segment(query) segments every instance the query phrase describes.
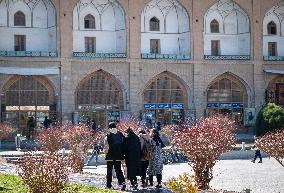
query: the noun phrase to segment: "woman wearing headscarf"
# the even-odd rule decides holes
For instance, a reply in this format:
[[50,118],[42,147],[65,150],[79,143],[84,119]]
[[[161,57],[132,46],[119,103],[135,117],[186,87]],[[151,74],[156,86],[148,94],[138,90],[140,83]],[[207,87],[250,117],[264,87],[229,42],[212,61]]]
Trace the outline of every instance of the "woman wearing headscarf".
[[127,132],[127,137],[125,138],[124,147],[125,157],[125,161],[127,169],[127,176],[129,179],[131,183],[133,189],[137,189],[138,185],[137,178],[137,176],[140,176],[140,171],[141,163],[140,165],[141,151],[141,146],[139,137],[135,134],[131,128],[128,128],[126,132]]
[[158,183],[156,187],[159,188],[163,187],[162,186],[162,179],[163,161],[161,151],[161,150],[164,146],[164,145],[160,137],[159,132],[155,129],[153,129],[151,135],[152,154],[152,157],[149,162],[149,167],[147,172],[149,176],[150,187],[151,186],[153,186],[153,176],[155,175]]

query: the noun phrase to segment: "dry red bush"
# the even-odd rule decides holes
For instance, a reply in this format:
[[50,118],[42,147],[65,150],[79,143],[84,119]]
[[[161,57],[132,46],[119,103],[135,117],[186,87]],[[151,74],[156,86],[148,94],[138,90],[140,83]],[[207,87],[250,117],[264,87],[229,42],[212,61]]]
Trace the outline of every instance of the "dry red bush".
[[36,139],[40,145],[40,149],[46,152],[47,153],[53,153],[58,151],[63,148],[66,143],[65,131],[60,127],[56,127],[54,128],[48,129],[41,131],[36,135]]
[[34,154],[28,154],[23,157],[19,159],[18,170],[19,176],[21,176],[24,182],[29,188],[31,193],[56,193],[61,192],[67,182],[69,172],[67,164],[67,158],[57,153],[51,153],[42,156],[38,156]]
[[261,150],[267,153],[281,163],[284,168],[284,164],[282,160],[284,159],[284,128],[273,132],[266,133],[263,137],[257,138],[255,142],[257,147]]
[[81,172],[83,168],[84,164],[84,161],[86,157],[88,149],[90,149],[96,142],[94,137],[93,136],[94,134],[91,129],[86,126],[82,124],[80,124],[76,126],[74,126],[70,124],[70,125],[65,126],[66,138],[67,143],[71,151],[70,155],[69,155],[71,159],[71,166],[73,170],[73,172]]
[[134,132],[134,133],[138,134],[139,130],[140,130],[139,121],[135,120],[135,118],[131,117],[127,117],[127,118],[120,120],[120,121],[117,125],[117,129],[124,134],[126,134],[126,130],[129,128],[131,128]]
[[5,123],[0,123],[0,141],[3,140],[10,139],[15,131],[15,129],[14,129],[7,124]]
[[173,130],[170,134],[170,139],[172,139],[172,143],[184,153],[192,162],[192,166],[194,171],[197,184],[200,189],[209,189],[209,183],[213,177],[212,174],[213,167],[216,163],[218,158],[224,153],[232,149],[232,147],[237,142],[233,133],[234,127],[234,122],[230,119],[224,116],[217,115],[211,117],[205,118],[198,120],[194,126],[188,128],[186,127],[177,127],[179,126],[172,127]]

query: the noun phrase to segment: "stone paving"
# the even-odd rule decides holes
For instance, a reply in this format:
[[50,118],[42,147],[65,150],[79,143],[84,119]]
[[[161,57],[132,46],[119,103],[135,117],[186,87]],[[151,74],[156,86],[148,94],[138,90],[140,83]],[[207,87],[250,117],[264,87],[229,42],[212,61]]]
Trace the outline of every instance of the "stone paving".
[[[284,193],[284,169],[277,161],[272,158],[264,158],[262,163],[252,163],[249,159],[243,160],[222,160],[218,162],[214,168],[214,176],[212,181],[210,185],[214,189],[221,189],[240,192],[245,189],[250,189],[252,193]],[[70,182],[75,183],[86,184],[101,187],[105,187],[105,183],[106,165],[101,165],[97,167],[93,166],[88,166],[84,168],[84,173],[80,174],[75,174],[70,176]],[[165,182],[173,176],[177,176],[183,173],[188,172],[193,174],[191,167],[187,164],[175,164],[171,165],[165,165],[163,173],[163,181]],[[0,164],[0,173],[8,173],[12,174],[16,172],[15,170],[15,166],[10,164]],[[113,183],[115,186],[116,182]],[[114,187],[118,188],[117,186]]]

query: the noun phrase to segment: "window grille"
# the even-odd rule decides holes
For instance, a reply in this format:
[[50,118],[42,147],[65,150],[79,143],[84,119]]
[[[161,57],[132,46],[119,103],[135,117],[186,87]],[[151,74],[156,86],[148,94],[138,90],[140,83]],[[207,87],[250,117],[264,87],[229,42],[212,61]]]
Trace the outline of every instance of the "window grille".
[[5,97],[2,98],[2,104],[4,104],[7,106],[48,106],[52,105],[53,100],[51,94],[47,88],[40,82],[31,76],[22,76],[9,86],[5,93]]
[[268,42],[268,55],[271,56],[277,56],[277,42]]
[[15,13],[14,16],[14,26],[26,26],[25,14],[23,12],[19,11]]
[[90,53],[95,53],[96,51],[96,38],[94,37],[85,37],[85,52]]
[[160,31],[160,21],[155,17],[154,17],[150,19],[150,31]]
[[26,51],[26,36],[24,35],[15,35],[14,38],[14,50],[17,51]]
[[268,23],[267,28],[268,34],[272,35],[276,35],[277,33],[277,29],[276,24],[272,21]]
[[120,88],[119,83],[115,80],[109,75],[103,72],[98,71],[100,72],[97,72],[91,77],[85,80],[81,83],[80,84],[77,90],[77,103],[78,107],[81,106],[88,106],[88,108],[95,108],[96,106],[100,106],[104,108],[108,108],[109,107],[115,109],[121,110],[123,106],[122,97],[122,92]]
[[212,84],[209,88],[207,96],[208,103],[244,103],[245,99],[245,92],[241,86],[237,83],[227,78],[223,78]]
[[220,55],[220,40],[211,40],[211,55],[216,56]]
[[86,29],[96,29],[96,26],[95,23],[96,25],[95,18],[93,15],[89,14],[86,16],[85,16],[84,20],[84,24]]
[[150,42],[150,53],[156,54],[160,54],[161,53],[160,44],[160,40],[158,39],[151,39]]
[[144,99],[144,104],[174,104],[178,103],[187,104],[187,100],[186,91],[184,88],[178,81],[171,77],[166,74],[163,74],[149,84],[143,93]]
[[215,19],[211,21],[210,26],[211,33],[219,33],[219,24],[217,20]]

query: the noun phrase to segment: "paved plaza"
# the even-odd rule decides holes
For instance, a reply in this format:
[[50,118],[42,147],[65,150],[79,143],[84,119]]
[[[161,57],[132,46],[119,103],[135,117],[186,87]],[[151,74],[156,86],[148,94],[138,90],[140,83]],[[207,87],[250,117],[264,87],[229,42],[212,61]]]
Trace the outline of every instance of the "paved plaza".
[[[264,158],[262,163],[253,163],[248,159],[236,160],[238,159],[230,160],[221,160],[215,165],[214,170],[214,175],[213,179],[211,183],[211,188],[216,189],[220,189],[239,192],[245,189],[250,189],[252,193],[284,193],[284,169],[275,159],[271,158]],[[98,186],[99,187],[104,187],[105,183],[106,165],[101,165],[97,167],[93,166],[88,166],[84,168],[84,174],[77,174],[70,176],[70,181],[73,183],[78,183]],[[186,172],[193,173],[191,168],[187,163],[180,164],[164,165],[163,176],[163,181],[166,182],[170,178]],[[14,165],[6,164],[2,164],[0,167],[0,173],[15,173]]]

